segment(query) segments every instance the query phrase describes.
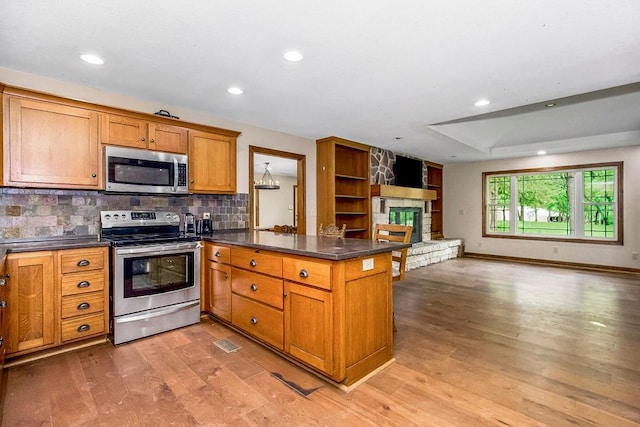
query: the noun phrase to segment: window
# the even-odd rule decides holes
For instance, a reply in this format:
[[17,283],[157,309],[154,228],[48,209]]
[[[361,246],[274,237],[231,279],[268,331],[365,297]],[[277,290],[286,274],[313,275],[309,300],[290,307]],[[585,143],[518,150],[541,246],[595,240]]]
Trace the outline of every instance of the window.
[[622,162],[613,163],[513,171],[489,172],[483,173],[483,186],[484,202],[483,219],[484,225],[483,236],[530,239],[576,241],[582,242],[622,244]]

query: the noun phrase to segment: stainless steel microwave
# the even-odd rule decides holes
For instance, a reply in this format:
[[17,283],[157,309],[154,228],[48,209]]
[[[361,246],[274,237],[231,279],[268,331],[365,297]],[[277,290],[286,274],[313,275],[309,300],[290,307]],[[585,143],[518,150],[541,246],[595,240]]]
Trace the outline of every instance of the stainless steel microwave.
[[105,191],[111,192],[161,193],[166,194],[188,194],[188,164],[186,155],[111,146],[105,146]]

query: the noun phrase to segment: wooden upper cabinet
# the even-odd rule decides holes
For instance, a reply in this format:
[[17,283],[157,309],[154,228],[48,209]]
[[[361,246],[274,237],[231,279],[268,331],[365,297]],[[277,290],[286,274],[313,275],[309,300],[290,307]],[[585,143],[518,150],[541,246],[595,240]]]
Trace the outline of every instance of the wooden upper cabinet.
[[4,185],[23,187],[27,186],[99,189],[101,184],[101,164],[99,160],[98,127],[98,113],[94,111],[61,104],[20,97],[3,96],[5,128],[4,143]]
[[236,136],[231,136],[199,131],[189,130],[189,190],[196,193],[236,193]]
[[187,154],[188,133],[187,129],[179,126],[157,123],[130,117],[111,114],[101,114],[101,130],[100,135],[102,144],[124,146],[133,148],[146,149],[183,154]]

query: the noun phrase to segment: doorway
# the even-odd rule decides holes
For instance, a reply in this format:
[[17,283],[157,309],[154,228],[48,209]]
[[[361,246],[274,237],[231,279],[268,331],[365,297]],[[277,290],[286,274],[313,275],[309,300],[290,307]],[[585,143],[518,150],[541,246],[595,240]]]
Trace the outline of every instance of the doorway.
[[[250,230],[272,230],[275,225],[286,225],[294,227],[298,234],[306,234],[305,185],[305,164],[306,156],[299,154],[249,145],[249,208]],[[278,181],[278,188],[270,189],[258,189],[254,187],[255,182],[260,180],[267,170],[274,181]]]

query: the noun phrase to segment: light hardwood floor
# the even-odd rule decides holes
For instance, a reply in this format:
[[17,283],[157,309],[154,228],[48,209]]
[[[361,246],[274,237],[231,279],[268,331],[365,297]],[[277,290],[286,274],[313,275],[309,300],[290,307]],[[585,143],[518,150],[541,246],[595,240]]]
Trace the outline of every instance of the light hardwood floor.
[[[408,272],[405,280],[394,285],[395,313],[395,363],[347,395],[216,322],[205,319],[199,324],[116,347],[105,344],[7,369],[4,374],[6,387],[3,405],[3,425],[103,426],[184,425],[283,426],[287,425],[494,426],[640,426],[640,278],[636,275],[611,274],[469,259],[458,259]],[[219,338],[228,338],[242,347],[237,353],[225,353],[211,343]],[[304,389],[320,388],[304,397],[274,378],[274,373]]]

